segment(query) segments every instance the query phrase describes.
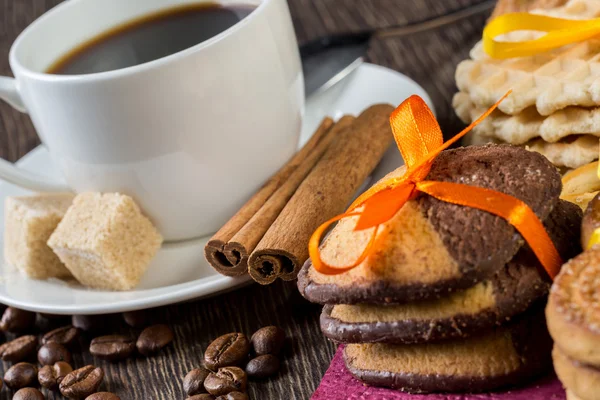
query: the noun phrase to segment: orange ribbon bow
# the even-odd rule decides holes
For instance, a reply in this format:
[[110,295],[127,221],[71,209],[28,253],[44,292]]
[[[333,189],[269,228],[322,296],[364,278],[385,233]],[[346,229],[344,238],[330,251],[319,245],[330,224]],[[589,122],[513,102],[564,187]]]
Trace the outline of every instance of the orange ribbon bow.
[[[403,176],[380,181],[364,193],[351,205],[346,213],[337,216],[322,224],[313,234],[309,243],[309,252],[314,268],[321,273],[331,275],[342,273],[360,265],[373,251],[378,226],[392,218],[403,206],[407,201],[416,197],[419,191],[446,202],[480,209],[504,218],[520,232],[534,252],[544,268],[553,280],[563,263],[543,224],[527,204],[512,196],[489,189],[448,182],[429,181],[425,180],[437,155],[460,139],[493,111],[509,92],[479,118],[453,138],[444,143],[441,130],[430,109],[419,96],[413,95],[402,103],[389,117],[395,140],[407,167],[407,171]],[[362,230],[376,227],[368,244],[357,260],[351,265],[338,267],[329,265],[321,259],[319,247],[322,235],[331,224],[344,218],[359,216],[355,230]],[[363,210],[356,210],[362,206]]]

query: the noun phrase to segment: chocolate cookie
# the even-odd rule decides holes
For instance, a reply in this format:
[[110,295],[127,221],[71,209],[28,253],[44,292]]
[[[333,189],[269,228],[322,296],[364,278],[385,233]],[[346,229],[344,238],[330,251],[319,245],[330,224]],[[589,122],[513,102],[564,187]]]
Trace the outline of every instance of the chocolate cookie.
[[[525,311],[537,300],[547,295],[551,283],[538,272],[541,267],[537,259],[530,249],[525,245],[505,267],[496,272],[492,278],[465,290],[458,291],[437,299],[424,300],[405,304],[391,305],[362,304],[354,305],[326,305],[321,316],[321,329],[327,337],[340,342],[356,343],[373,342],[398,343],[421,343],[450,338],[464,338],[504,323],[516,315]],[[579,253],[579,234],[582,213],[579,207],[566,201],[560,201],[546,221],[546,228],[562,257],[566,260]]]
[[557,375],[570,394],[567,398],[572,399],[593,400],[600,399],[600,368],[584,364],[571,358],[564,353],[559,346],[555,345],[552,354],[555,370]]
[[[441,296],[452,290],[464,289],[490,277],[512,259],[524,242],[520,234],[504,219],[474,208],[456,205],[437,200],[422,193],[418,198],[410,201],[391,219],[380,226],[375,251],[359,266],[347,272],[333,276],[321,274],[313,268],[309,259],[299,274],[298,287],[303,295],[312,302],[352,304],[361,303],[398,303]],[[556,169],[542,155],[502,144],[446,150],[435,160],[427,179],[457,182],[491,189],[517,197],[529,205],[543,222],[557,203],[561,187],[560,177]],[[368,241],[372,230],[353,232],[357,218],[349,218],[339,222],[322,245],[322,258],[331,265],[347,265],[357,258]],[[387,176],[400,176],[404,169],[400,169]]]
[[523,383],[551,369],[551,353],[552,342],[546,330],[542,311],[540,307],[536,307],[508,326],[498,327],[484,335],[461,340],[411,345],[387,344],[347,344],[344,350],[346,366],[353,375],[367,385],[388,387],[411,393],[442,392],[475,392],[490,391],[501,387]]
[[570,357],[586,364],[600,366],[600,246],[596,245],[568,262],[563,266],[552,287],[546,311],[548,323],[548,328],[553,338],[562,351]]

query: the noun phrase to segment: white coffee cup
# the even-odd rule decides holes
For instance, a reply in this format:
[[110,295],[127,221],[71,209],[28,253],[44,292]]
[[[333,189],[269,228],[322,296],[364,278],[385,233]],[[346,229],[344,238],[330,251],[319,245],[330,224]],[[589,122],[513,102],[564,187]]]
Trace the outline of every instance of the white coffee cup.
[[93,38],[117,25],[156,11],[199,0],[69,0],[52,9],[26,28],[12,45],[9,57],[15,79],[0,77],[0,97],[21,111],[29,113],[38,134],[65,178],[67,185],[23,171],[0,159],[0,178],[36,191],[119,192],[133,196],[168,241],[204,236],[217,230],[269,176],[275,172],[296,150],[304,105],[303,74],[289,10],[285,0],[219,0],[223,4],[249,4],[258,6],[250,15],[220,34],[191,48],[148,63],[112,71],[82,75],[52,75],[44,72],[52,63],[82,42]]

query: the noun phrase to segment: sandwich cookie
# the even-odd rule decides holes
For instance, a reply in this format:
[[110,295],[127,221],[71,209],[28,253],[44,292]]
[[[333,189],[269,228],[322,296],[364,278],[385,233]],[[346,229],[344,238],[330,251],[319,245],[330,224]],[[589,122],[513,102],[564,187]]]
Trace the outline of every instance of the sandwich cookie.
[[388,387],[409,393],[444,392],[478,392],[494,390],[505,386],[523,383],[546,372],[551,366],[551,355],[552,342],[546,330],[543,313],[539,306],[507,326],[499,327],[484,335],[461,340],[410,345],[373,343],[369,344],[347,344],[344,350],[345,363],[349,371],[358,379],[368,385]]
[[[355,343],[374,342],[397,343],[420,343],[452,338],[465,338],[506,322],[516,315],[525,311],[536,301],[547,296],[551,283],[540,274],[541,267],[533,252],[525,245],[506,266],[495,273],[491,279],[481,282],[470,288],[452,293],[438,299],[425,300],[404,304],[384,305],[368,304],[346,305],[325,305],[321,317],[321,329],[327,337],[339,342]],[[560,201],[546,221],[546,227],[562,258],[566,260],[579,253],[579,235],[582,212],[578,206],[566,201]]]
[[[442,296],[454,290],[465,289],[491,277],[511,260],[524,243],[522,236],[505,220],[490,213],[469,207],[451,204],[421,193],[416,199],[411,200],[387,222],[379,226],[375,251],[354,269],[338,275],[324,275],[315,270],[309,260],[300,271],[298,285],[301,293],[311,302],[346,304],[367,303],[398,303]],[[542,156],[516,147],[504,145],[485,145],[444,151],[436,158],[426,179],[458,183],[491,189],[511,195],[524,201],[543,222],[557,203],[561,188],[560,176],[555,167]],[[353,232],[357,219],[353,217],[340,221],[323,243],[320,255],[330,265],[349,265],[359,256],[368,242],[374,228]],[[405,170],[401,168],[386,176],[401,176]]]

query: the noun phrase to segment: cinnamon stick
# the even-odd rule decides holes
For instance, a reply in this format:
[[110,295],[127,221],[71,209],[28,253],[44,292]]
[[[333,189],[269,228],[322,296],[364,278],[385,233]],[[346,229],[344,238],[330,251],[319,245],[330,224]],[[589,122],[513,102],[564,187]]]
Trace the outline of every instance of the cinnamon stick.
[[349,126],[355,118],[348,115],[342,117],[319,142],[317,146],[312,151],[288,178],[272,195],[256,213],[225,245],[224,249],[225,254],[231,254],[235,253],[240,254],[240,263],[245,265],[248,271],[247,265],[248,257],[277,218],[299,186],[317,163],[329,146],[344,129]]
[[245,259],[235,248],[227,249],[225,247],[229,240],[244,227],[274,193],[304,161],[313,151],[330,130],[334,123],[333,119],[326,117],[321,123],[309,141],[274,175],[245,203],[242,207],[209,241],[204,249],[205,257],[211,266],[223,275],[232,276],[239,276],[247,273],[247,255]]
[[369,107],[347,128],[339,134],[313,169],[296,191],[259,243],[249,258],[248,265],[249,274],[254,280],[262,284],[272,283],[277,277],[287,280],[295,279],[299,270],[308,257],[308,240],[319,225],[334,216],[343,212],[363,182],[378,164],[394,138],[389,124],[389,117],[394,108],[390,105],[379,104]]

